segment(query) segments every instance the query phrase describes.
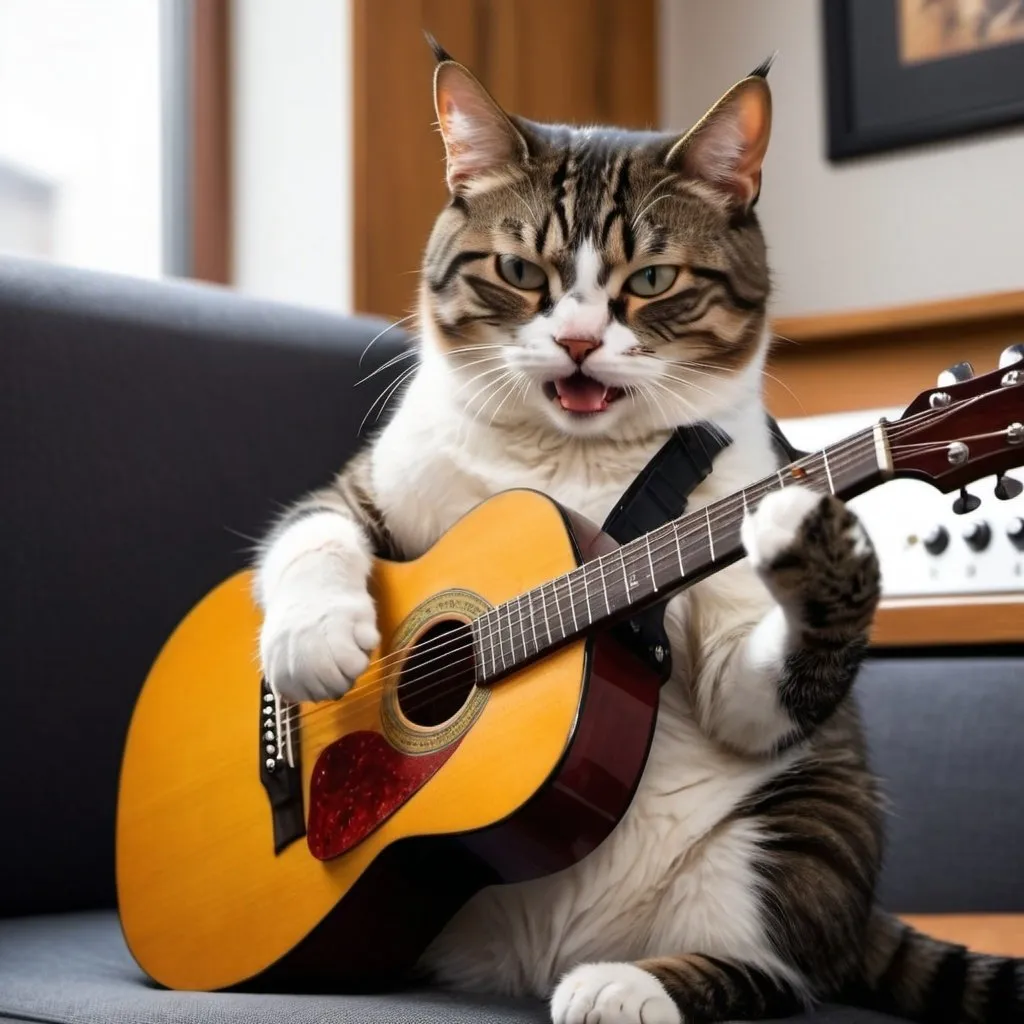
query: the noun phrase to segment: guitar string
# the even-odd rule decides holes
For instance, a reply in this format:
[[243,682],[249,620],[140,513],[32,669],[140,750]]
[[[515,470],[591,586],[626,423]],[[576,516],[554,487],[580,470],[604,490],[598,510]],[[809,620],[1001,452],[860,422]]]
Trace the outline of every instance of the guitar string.
[[[568,577],[573,573],[583,569],[583,575],[589,575],[597,571],[602,572],[604,567],[599,564],[606,555],[576,567],[568,573],[544,584],[542,588],[552,587],[552,601],[556,600],[564,607],[564,599],[567,595],[577,611],[583,610],[584,602],[574,598],[572,585],[568,583]],[[450,656],[460,650],[468,650],[478,645],[475,640],[467,643],[464,635],[436,642],[417,649],[417,654],[428,653],[450,647],[455,643],[462,642],[462,646],[455,651],[448,651],[444,654],[426,663],[420,667],[425,667],[433,661],[440,660],[447,661]],[[696,538],[702,541],[706,536],[705,519],[701,516],[699,526],[694,526],[681,533],[676,529],[680,546],[685,544],[686,548],[685,554],[693,555],[695,549],[691,545],[691,541]],[[751,504],[763,496],[752,493],[763,489],[766,493],[779,487],[779,480],[777,475],[751,485],[744,489],[748,494],[747,503]],[[857,438],[856,443],[862,450],[856,457],[848,459],[841,458],[830,460],[835,472],[840,472],[865,454],[868,448],[865,438]],[[383,671],[392,664],[404,661],[410,653],[410,649],[406,649],[391,656],[379,659],[370,665],[366,672],[371,668]],[[715,522],[720,526],[724,520],[737,512],[743,503],[731,500],[727,503],[735,507],[730,509],[716,510],[714,517]],[[664,557],[667,548],[676,546],[676,535],[671,540],[663,543],[651,543],[651,553],[661,561]],[[487,641],[491,639],[491,647],[494,647],[494,636],[480,636],[482,651],[491,649],[486,647]],[[499,610],[502,606],[492,609],[475,619],[472,623],[480,623],[486,616]],[[795,468],[802,462],[821,457],[817,452],[810,456],[793,464]],[[629,558],[634,559],[640,557],[646,558],[646,552],[642,555],[638,552],[631,552]],[[617,559],[620,555],[619,549],[609,554]],[[519,599],[513,596],[505,605],[510,605]],[[302,713],[299,717],[305,717],[315,712],[311,711]],[[566,585],[559,591],[558,586],[565,579]],[[787,483],[795,483],[800,482],[790,477]],[[510,643],[514,638],[514,634],[510,633]],[[672,523],[681,523],[685,517]],[[519,597],[527,597],[526,593]],[[296,720],[293,715],[291,721]],[[872,438],[871,447],[874,442]]]
[[[475,667],[475,653],[456,659],[455,655],[475,650],[476,642],[472,641],[453,651],[444,657],[445,665],[440,669],[404,683],[397,683],[396,690],[408,686],[417,686],[415,696],[420,697],[444,683],[454,669],[467,665]],[[912,446],[896,445],[893,450],[900,451],[906,448],[920,448],[929,445],[935,452],[947,448],[948,442],[918,443]],[[388,684],[386,682],[363,689],[353,696],[369,699]],[[983,434],[972,435],[962,440],[980,440],[1003,436],[1006,431],[996,431]],[[446,678],[426,686],[421,685],[427,680],[442,673]],[[657,556],[659,564],[663,563],[666,555],[663,549]],[[290,727],[296,720],[293,716],[286,721]],[[583,602],[575,600],[576,607],[582,607]],[[426,702],[421,700],[415,707],[422,707]],[[348,707],[360,702],[356,700],[351,700]],[[507,671],[516,672],[516,665]],[[453,687],[450,692],[455,692],[459,687]],[[527,649],[524,643],[523,648],[525,654]],[[525,635],[525,630],[521,630],[521,635]],[[513,639],[510,633],[510,646]],[[406,709],[411,712],[413,707]]]
[[[407,686],[416,686],[413,696],[420,698],[447,682],[455,669],[467,666],[473,667],[476,663],[474,654],[463,654],[471,651],[476,647],[476,643],[468,643],[443,657],[445,666],[423,676],[418,676],[413,680],[396,684],[395,689],[399,690]],[[416,704],[402,709],[408,714],[423,707],[431,701],[458,691],[459,686],[451,686],[447,690],[435,694],[428,700],[419,700]],[[387,681],[381,684],[374,684],[357,692],[353,697],[370,699],[387,686]],[[444,677],[428,685],[422,685],[426,680],[440,675]],[[663,551],[657,556],[659,563],[668,557]],[[511,675],[523,666],[514,666],[507,670]],[[363,702],[354,699],[348,707]],[[583,602],[577,601],[577,607],[581,607]],[[935,450],[940,450],[946,446],[940,445]],[[294,724],[293,718],[288,724]]]
[[[754,483],[734,494],[710,504],[715,506],[715,519],[719,522],[736,511],[741,503],[745,502],[747,493],[767,485],[774,490],[778,472]],[[841,460],[844,449],[851,449],[868,439],[869,432],[872,436],[877,425],[873,425],[837,443],[829,461],[829,467],[841,470],[849,466]],[[544,588],[552,585],[553,589],[570,575],[580,570],[585,574],[591,571],[590,567],[598,565],[603,557],[607,557],[613,560],[619,555],[619,549],[606,556],[602,556],[575,568],[562,576],[543,584]],[[893,428],[900,427],[918,417],[932,415],[937,422],[949,414],[950,409],[932,410],[928,409],[902,421],[893,421],[889,426]],[[402,660],[408,653],[404,650],[383,657],[374,662],[370,667],[383,668],[390,662]],[[802,463],[822,458],[822,451],[814,452],[782,469],[782,473],[800,467]],[[422,652],[433,648],[440,649],[448,646],[456,640],[439,640],[425,648],[418,648]],[[475,622],[499,611],[503,605],[491,609],[478,618]],[[567,583],[563,594],[571,592],[571,584]],[[679,525],[687,516],[683,516],[672,522]],[[972,400],[966,400],[957,407],[960,408]],[[506,604],[516,601],[518,597],[512,597]],[[695,531],[703,534],[704,526]],[[800,481],[794,478],[789,482],[796,483]],[[674,542],[674,537],[669,539],[669,543]],[[835,461],[838,454],[840,461]],[[542,588],[533,588],[538,591]]]
[[[807,482],[790,475],[787,479],[786,470],[798,468],[804,463],[822,458],[822,451],[812,453],[777,472],[776,477],[768,477],[746,488],[722,502],[723,506],[733,506],[733,509],[716,509],[715,518],[719,523],[738,509],[738,504],[748,492],[766,488],[766,494],[775,488],[777,478],[782,486],[787,485],[781,482],[784,477],[789,484]],[[858,447],[867,447],[874,444],[874,435],[877,424],[835,444],[829,463],[833,473],[841,472],[845,469],[864,453],[855,453]],[[478,638],[472,638],[461,647],[431,660],[427,664],[443,659],[446,666],[406,684],[399,683],[398,687],[415,684],[420,694],[431,688],[419,686],[423,681],[441,672],[448,673],[452,669],[451,657],[463,651],[473,651],[479,645],[485,661],[489,649],[492,656],[492,664],[496,664],[493,634],[487,637],[478,633]],[[519,608],[521,621],[521,599],[525,597],[532,601],[529,597],[530,592],[515,597],[472,621],[476,624],[502,607],[508,607],[507,616],[509,620],[508,636],[511,647],[516,636],[512,631],[511,620],[511,604],[516,603]],[[283,723],[290,727],[300,720],[309,718],[325,707],[315,708],[297,714],[291,713],[294,709],[300,709],[303,702],[289,705]],[[616,556],[621,553],[617,551],[589,562],[572,570],[558,580],[565,579],[574,572],[582,570],[581,578],[586,576],[596,568],[603,574],[602,559]],[[349,707],[359,702],[356,698],[369,699],[387,685],[387,681],[367,688],[362,688],[348,701]],[[911,448],[919,448],[931,445],[937,451],[947,447],[950,441],[941,442],[923,442],[913,445],[890,445],[890,449],[893,453]],[[382,670],[388,662],[401,661],[411,653],[409,648],[374,662],[372,667]],[[438,641],[423,648],[415,649],[416,653],[420,654],[451,645],[465,638],[464,634],[444,641]],[[941,410],[924,410],[913,418],[931,416],[931,422],[939,422],[950,414],[949,408]],[[695,536],[704,537],[705,527],[695,528],[678,537],[679,541],[687,540],[687,553],[692,554],[688,542]],[[659,545],[657,556],[660,562],[665,556],[665,548],[676,545],[678,529],[665,543]],[[569,595],[571,610],[582,610],[584,603],[573,597],[571,584],[567,584],[566,589],[561,593]],[[974,440],[1002,436],[1006,431],[998,431],[987,434],[975,435],[963,440]],[[909,416],[907,421],[896,421],[889,425],[895,427],[903,426],[912,418]],[[976,396],[959,404],[958,408],[985,396]],[[538,591],[552,584],[557,584],[557,579],[533,590]],[[633,552],[630,557],[644,557],[638,552]],[[468,658],[461,658],[462,662],[473,660],[473,655]],[[503,671],[514,671],[515,667],[508,669],[503,664]],[[525,636],[525,629],[520,629],[519,637]],[[553,600],[558,592],[553,585]],[[676,520],[666,526],[678,524],[681,520]],[[900,430],[899,435],[906,434],[908,430]],[[486,640],[490,640],[490,648],[485,646]],[[502,630],[499,617],[497,629]],[[524,641],[522,645],[525,654],[527,649]],[[657,531],[653,531],[648,537],[652,537]],[[914,426],[915,431],[920,426]]]
[[[471,637],[468,642],[463,642],[462,646],[446,653],[443,657],[445,665],[434,672],[419,676],[414,680],[397,684],[398,688],[408,685],[416,685],[420,694],[428,691],[432,687],[420,685],[433,676],[442,673],[449,674],[455,665],[474,660],[475,654],[460,659],[456,661],[453,656],[466,652],[474,651],[479,644],[485,663],[488,650],[487,643],[490,642],[490,651],[492,655],[492,664],[496,664],[497,659],[494,653],[494,634],[487,636],[478,633],[477,637]],[[389,682],[386,679],[383,683],[360,688],[360,693],[354,694],[349,703],[354,704],[358,702],[358,698],[370,699]],[[686,540],[686,551],[688,555],[692,555],[693,551],[689,542],[695,536],[700,536],[703,541],[704,530],[696,528],[679,537],[680,541]],[[295,723],[299,718],[307,718],[315,713],[320,709],[314,708],[305,712],[300,711],[298,715],[292,713],[287,715],[286,722],[289,726]],[[832,463],[835,472],[842,472],[853,460],[849,457],[837,459],[833,458]],[[660,565],[665,561],[665,548],[673,546],[676,538],[672,538],[665,544],[658,545],[657,557]],[[574,609],[582,610],[583,602],[573,596],[571,588],[562,593],[568,593]],[[516,638],[511,622],[511,607],[507,616],[509,620],[509,646],[514,648],[514,642]],[[603,572],[603,566],[599,565],[597,559],[581,567],[588,573],[592,572],[595,567]],[[449,641],[444,645],[450,647],[453,643],[466,640],[465,633]],[[774,490],[775,484],[775,479],[762,481],[762,487],[766,484]],[[432,646],[419,649],[417,653],[430,652]],[[509,667],[503,664],[503,671],[515,671],[515,666]],[[936,450],[941,450],[947,443],[935,443]],[[423,667],[442,658],[435,658],[421,665]],[[787,483],[795,483],[799,481],[790,476]],[[904,446],[896,445],[895,450],[902,451]],[[400,652],[402,657],[408,656],[409,651]],[[630,557],[643,557],[638,553],[633,553]],[[527,654],[527,645],[523,643],[523,652]],[[747,491],[758,489],[755,485],[747,489]],[[291,705],[288,711],[301,706]],[[520,630],[520,638],[525,634],[525,630]],[[499,622],[498,629],[505,631]],[[998,436],[1003,432],[999,432],[990,436]],[[720,521],[722,516],[716,516]],[[652,554],[655,549],[652,544]],[[820,453],[814,453],[815,457]],[[504,637],[498,638],[503,641]],[[786,479],[783,472],[783,479]]]
[[[420,668],[442,659],[445,664],[435,671],[404,683],[399,683],[396,688],[400,689],[406,686],[416,686],[418,696],[434,688],[437,684],[422,686],[424,682],[434,676],[441,674],[448,676],[454,668],[467,663],[475,664],[475,654],[454,661],[454,656],[466,652],[474,651],[478,644],[475,638],[455,649],[425,663]],[[361,687],[350,699],[346,698],[347,706],[351,706],[374,697],[378,691],[387,686],[387,679],[383,683],[373,684],[368,687]],[[696,537],[703,541],[705,530],[701,527],[689,531],[679,537],[681,543],[685,542],[687,554],[691,555],[701,548],[694,548],[689,542]],[[676,547],[674,540],[661,545],[656,549],[652,546],[651,555],[657,559],[659,566],[663,567],[666,560],[673,561],[665,548]],[[289,727],[301,719],[305,720],[316,714],[319,708],[314,708],[309,711],[287,716],[284,721]],[[831,460],[834,473],[841,472],[855,460],[849,459]],[[568,593],[575,608],[579,610],[583,609],[586,600],[573,597],[571,587],[562,593]],[[586,569],[587,574],[592,572],[599,560],[594,560],[578,568]],[[493,649],[493,637],[479,636],[481,651],[486,654],[486,649],[483,645],[489,638]],[[449,646],[459,640],[465,641],[465,633],[460,636],[439,646]],[[790,477],[785,480],[787,484],[807,482],[807,479],[799,480]],[[414,649],[408,649],[400,653],[399,661],[408,656]],[[775,480],[763,482],[771,488],[778,486]],[[416,650],[416,653],[433,650],[432,645]],[[509,630],[509,642],[511,647],[515,635]],[[522,628],[518,636],[526,636],[526,631]],[[516,671],[514,666],[507,671]],[[753,486],[744,490],[755,490]],[[636,557],[646,557],[637,553]],[[685,587],[685,579],[680,584]],[[291,705],[292,709],[301,705]],[[473,622],[480,622],[479,618]],[[518,599],[514,598],[509,603]],[[508,617],[511,619],[511,611]]]

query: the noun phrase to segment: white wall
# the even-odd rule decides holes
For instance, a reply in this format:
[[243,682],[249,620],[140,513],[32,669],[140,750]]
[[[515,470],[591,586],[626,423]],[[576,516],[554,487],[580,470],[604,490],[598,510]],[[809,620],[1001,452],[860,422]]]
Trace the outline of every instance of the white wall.
[[7,160],[50,183],[55,190],[52,245],[19,248],[13,221],[0,225],[0,248],[6,236],[8,248],[85,267],[152,277],[162,270],[161,160],[159,3],[129,0],[0,0],[0,160]]
[[780,52],[770,75],[774,99],[774,126],[759,209],[771,250],[777,285],[775,312],[780,315],[887,306],[1024,287],[1024,127],[831,165],[826,161],[822,37],[818,0],[662,0],[662,122],[672,129],[685,129],[722,93],[775,49]]
[[268,298],[346,312],[352,308],[351,228],[351,11],[346,0],[235,0],[233,69],[235,105],[235,217],[234,240],[236,284],[241,291]]

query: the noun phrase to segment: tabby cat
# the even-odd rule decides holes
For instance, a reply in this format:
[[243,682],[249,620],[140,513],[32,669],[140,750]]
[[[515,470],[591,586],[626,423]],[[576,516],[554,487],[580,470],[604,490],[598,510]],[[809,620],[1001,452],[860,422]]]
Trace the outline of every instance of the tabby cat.
[[[471,73],[438,48],[434,93],[451,195],[429,238],[421,275],[418,364],[388,424],[330,485],[300,502],[271,529],[258,558],[255,589],[264,614],[260,655],[271,686],[291,701],[339,699],[363,670],[379,638],[366,581],[374,551],[395,558],[417,557],[478,502],[510,487],[535,488],[599,524],[677,424],[711,422],[733,439],[689,500],[694,509],[759,479],[775,458],[761,398],[770,285],[765,243],[755,212],[772,116],[766,64],[738,83],[685,136],[539,124],[504,113]],[[596,851],[572,868],[535,881],[486,889],[468,902],[427,951],[420,966],[440,983],[465,990],[546,997],[554,1024],[670,1024],[783,1015],[825,999],[848,997],[918,1020],[969,1021],[1022,1020],[1021,966],[938,944],[873,908],[882,843],[882,810],[850,694],[879,594],[879,570],[872,543],[841,501],[794,485],[766,497],[742,527],[747,558],[672,599],[665,616],[674,659],[645,773],[625,819]]]

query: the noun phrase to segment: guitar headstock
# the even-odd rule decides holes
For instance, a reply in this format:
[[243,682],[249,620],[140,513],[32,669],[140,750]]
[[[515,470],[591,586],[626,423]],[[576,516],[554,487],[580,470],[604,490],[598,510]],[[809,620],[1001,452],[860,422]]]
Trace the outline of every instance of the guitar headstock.
[[[940,375],[937,386],[921,393],[898,420],[885,423],[894,475],[922,479],[944,492],[965,488],[971,481],[997,474],[996,497],[1013,498],[1024,489],[1018,480],[1002,476],[1009,470],[1024,465],[1024,345],[1013,345],[1002,352],[998,369],[976,378],[969,363],[961,363]],[[970,511],[980,502],[976,497],[963,493],[954,506],[956,512]]]

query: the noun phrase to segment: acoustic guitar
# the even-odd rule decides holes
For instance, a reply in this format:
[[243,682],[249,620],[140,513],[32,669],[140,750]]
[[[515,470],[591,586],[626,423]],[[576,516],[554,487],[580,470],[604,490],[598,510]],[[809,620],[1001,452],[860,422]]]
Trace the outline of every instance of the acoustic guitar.
[[644,767],[657,712],[660,679],[652,663],[630,647],[627,622],[636,611],[698,582],[742,557],[740,522],[767,492],[799,484],[848,499],[894,477],[917,477],[948,493],[960,489],[954,509],[968,512],[980,500],[963,489],[973,480],[997,474],[996,497],[1013,497],[1022,485],[1003,473],[1024,463],[1024,346],[1004,351],[1000,369],[976,378],[957,368],[915,399],[899,420],[880,422],[622,546],[540,493],[522,490],[501,493],[468,513],[422,557],[406,563],[378,560],[371,577],[383,641],[366,672],[338,702],[290,705],[269,690],[256,658],[260,620],[247,571],[223,581],[185,617],[157,657],[134,709],[122,762],[116,836],[119,908],[126,941],[140,966],[159,984],[178,989],[321,987],[354,990],[392,984],[406,971],[455,911],[480,887],[550,874],[581,860],[608,836],[625,813]]

